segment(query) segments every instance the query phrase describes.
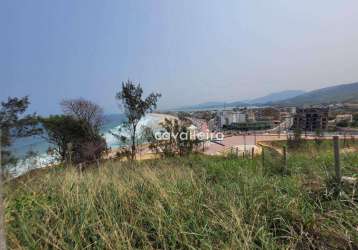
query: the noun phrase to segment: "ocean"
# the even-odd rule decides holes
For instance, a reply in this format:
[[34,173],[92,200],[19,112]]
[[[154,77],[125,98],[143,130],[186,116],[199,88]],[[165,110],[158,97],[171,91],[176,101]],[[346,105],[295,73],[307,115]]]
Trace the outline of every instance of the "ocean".
[[[48,154],[48,148],[52,146],[46,140],[43,136],[34,136],[32,137],[22,138],[16,139],[10,149],[13,154],[19,159],[16,165],[7,166],[8,171],[14,176],[18,176],[30,170],[47,166],[50,164],[56,163],[56,157]],[[101,132],[106,141],[109,148],[117,148],[123,146],[123,143],[119,142],[117,138],[112,135],[112,133],[118,133],[121,129],[121,135],[128,136],[129,134],[121,128],[125,119],[124,114],[112,114],[105,116],[105,120]],[[149,127],[153,128],[158,127],[164,116],[157,114],[148,114],[139,122],[138,127],[139,135],[142,128],[145,127]],[[29,154],[29,152],[33,152],[36,154]]]

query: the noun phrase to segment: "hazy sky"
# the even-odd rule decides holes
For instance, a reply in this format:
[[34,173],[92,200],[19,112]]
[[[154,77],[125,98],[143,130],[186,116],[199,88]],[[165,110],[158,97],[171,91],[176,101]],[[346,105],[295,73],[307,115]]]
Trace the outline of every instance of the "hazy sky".
[[141,82],[146,92],[158,91],[163,94],[160,104],[161,109],[209,101],[242,100],[282,90],[295,89],[309,90],[331,85],[358,81],[358,0],[244,0],[222,0],[218,1],[198,0],[97,0],[0,0],[0,97],[30,95],[33,110],[45,114],[59,111],[58,103],[62,98],[84,97],[99,103],[110,113],[118,110],[114,97],[123,80],[130,79]]

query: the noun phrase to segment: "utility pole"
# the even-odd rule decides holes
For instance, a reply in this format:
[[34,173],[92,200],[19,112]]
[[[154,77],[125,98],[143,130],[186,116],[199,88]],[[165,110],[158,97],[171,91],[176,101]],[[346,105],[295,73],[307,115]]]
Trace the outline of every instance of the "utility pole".
[[4,217],[4,206],[2,194],[3,192],[3,177],[4,175],[3,170],[1,153],[2,149],[2,136],[1,132],[2,132],[0,129],[0,250],[6,250],[5,230]]

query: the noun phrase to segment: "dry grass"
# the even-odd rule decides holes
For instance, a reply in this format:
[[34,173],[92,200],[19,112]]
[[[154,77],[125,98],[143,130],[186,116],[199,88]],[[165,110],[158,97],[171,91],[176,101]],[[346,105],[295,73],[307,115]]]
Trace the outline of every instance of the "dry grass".
[[[303,249],[313,248],[330,249],[358,249],[358,210],[356,200],[329,196],[329,188],[326,184],[324,165],[329,163],[325,157],[316,155],[316,159],[309,168],[305,165],[311,160],[303,155],[297,154],[290,162],[291,172],[287,175],[281,175],[275,170],[279,161],[267,153],[267,161],[266,170],[262,169],[259,158],[253,161],[244,159],[200,156],[147,161],[131,164],[127,162],[107,162],[100,169],[94,168],[79,174],[75,169],[52,169],[22,178],[8,185],[5,199],[8,246],[15,249],[195,249],[290,249],[294,248]],[[351,161],[358,160],[352,156]]]

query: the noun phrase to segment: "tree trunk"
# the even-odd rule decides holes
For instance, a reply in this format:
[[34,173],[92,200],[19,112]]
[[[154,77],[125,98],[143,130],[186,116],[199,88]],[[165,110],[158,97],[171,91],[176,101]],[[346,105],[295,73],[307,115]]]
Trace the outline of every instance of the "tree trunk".
[[135,142],[136,136],[136,125],[133,125],[133,131],[132,136],[131,140],[132,138],[131,153],[131,160],[135,160],[136,156],[136,140]]

